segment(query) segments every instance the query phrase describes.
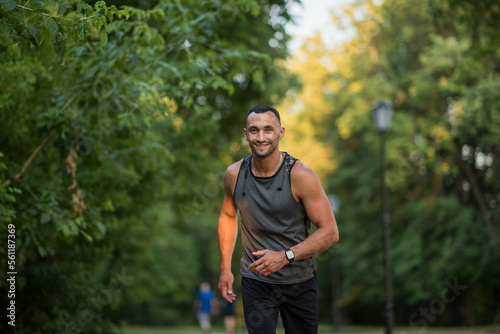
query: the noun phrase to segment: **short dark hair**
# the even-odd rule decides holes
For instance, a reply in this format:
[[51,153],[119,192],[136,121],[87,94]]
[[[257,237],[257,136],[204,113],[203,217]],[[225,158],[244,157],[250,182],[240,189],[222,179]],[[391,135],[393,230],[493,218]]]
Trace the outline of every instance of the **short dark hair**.
[[248,118],[248,117],[252,112],[257,113],[264,113],[270,111],[276,116],[279,122],[279,124],[281,124],[280,115],[278,111],[274,108],[270,106],[266,105],[261,105],[257,106],[248,111],[246,118],[247,120]]

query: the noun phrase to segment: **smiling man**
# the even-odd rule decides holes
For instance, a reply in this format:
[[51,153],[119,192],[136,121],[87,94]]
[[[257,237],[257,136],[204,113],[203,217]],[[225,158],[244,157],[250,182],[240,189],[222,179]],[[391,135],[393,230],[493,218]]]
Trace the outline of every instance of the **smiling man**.
[[[233,290],[234,277],[231,270],[231,261],[238,233],[238,211],[242,222],[242,256],[240,262],[241,285],[246,326],[249,333],[275,333],[279,312],[282,318],[286,333],[317,333],[318,323],[318,297],[316,285],[316,272],[312,257],[322,252],[338,241],[338,228],[328,199],[316,174],[303,163],[286,153],[279,150],[279,141],[284,137],[285,129],[281,124],[279,112],[270,106],[262,105],[250,110],[247,114],[244,136],[250,147],[252,154],[228,167],[224,176],[225,194],[218,223],[218,231],[221,259],[221,268],[219,287],[222,297],[231,303],[237,298]],[[318,228],[314,233],[308,234],[311,222]]]

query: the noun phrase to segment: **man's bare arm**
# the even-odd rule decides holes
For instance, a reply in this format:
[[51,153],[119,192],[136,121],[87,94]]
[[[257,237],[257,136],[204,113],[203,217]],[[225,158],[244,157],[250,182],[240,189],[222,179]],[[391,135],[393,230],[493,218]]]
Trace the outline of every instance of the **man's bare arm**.
[[318,176],[309,167],[298,161],[296,168],[292,168],[292,190],[297,197],[304,206],[307,214],[312,223],[317,227],[316,231],[310,235],[307,239],[291,248],[294,252],[296,261],[316,255],[324,251],[334,244],[339,240],[339,236],[337,224],[331,208],[330,203],[322,187]]
[[221,260],[221,270],[218,288],[220,291],[223,298],[230,302],[234,301],[236,297],[233,291],[234,276],[231,271],[231,261],[238,233],[237,214],[237,210],[233,200],[233,190],[236,182],[237,172],[239,168],[239,164],[235,164],[228,167],[224,176],[224,182],[225,194],[218,222],[218,235]]

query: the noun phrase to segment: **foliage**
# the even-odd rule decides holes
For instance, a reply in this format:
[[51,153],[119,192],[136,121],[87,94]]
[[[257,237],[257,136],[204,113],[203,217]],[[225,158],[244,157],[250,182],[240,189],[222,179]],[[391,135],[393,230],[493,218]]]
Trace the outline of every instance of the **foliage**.
[[[348,5],[333,19],[349,33],[354,31],[353,38],[334,48],[324,47],[319,38],[311,39],[289,67],[303,78],[305,87],[318,87],[299,94],[290,102],[298,111],[293,117],[294,127],[306,134],[292,139],[295,144],[309,140],[308,146],[330,148],[327,161],[334,170],[323,180],[329,192],[340,197],[341,209],[337,216],[340,229],[340,243],[330,252],[340,260],[341,283],[339,303],[343,311],[343,321],[357,323],[380,323],[384,300],[380,182],[379,139],[371,119],[370,110],[375,100],[393,101],[395,112],[392,125],[387,137],[388,165],[387,183],[390,193],[392,268],[396,323],[421,327],[429,325],[471,325],[498,321],[500,288],[498,265],[500,253],[499,226],[499,167],[500,155],[499,116],[499,40],[494,37],[499,28],[499,7],[493,0],[478,3],[450,0],[410,2],[397,0],[376,1],[362,0]],[[447,282],[456,282],[467,287],[452,301],[440,304],[443,291],[451,295]],[[434,306],[434,313],[426,318],[420,310]]]
[[[15,225],[16,245],[16,326],[1,325],[18,333],[107,333],[113,330],[110,320],[121,321],[126,314],[129,321],[167,324],[185,320],[182,315],[191,310],[193,296],[201,280],[211,280],[216,270],[216,211],[221,194],[220,171],[238,150],[239,139],[233,123],[243,124],[244,112],[258,101],[270,101],[273,94],[280,94],[284,88],[274,83],[288,74],[273,63],[286,55],[286,33],[273,48],[267,42],[281,31],[288,18],[284,1],[194,1],[190,0],[126,2],[32,1],[22,6],[11,0],[2,0],[0,10],[0,61],[3,71],[0,81],[0,214],[2,238],[7,239],[7,223]],[[7,267],[7,250],[0,249],[3,269]],[[2,285],[2,305],[8,305],[7,294]],[[131,316],[136,310],[142,310],[138,317]],[[6,280],[4,269],[0,278]]]

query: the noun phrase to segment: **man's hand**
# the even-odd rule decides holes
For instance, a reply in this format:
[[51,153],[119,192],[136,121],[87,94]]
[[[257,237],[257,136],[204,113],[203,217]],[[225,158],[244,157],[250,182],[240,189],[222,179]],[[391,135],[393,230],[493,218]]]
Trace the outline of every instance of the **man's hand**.
[[256,272],[261,275],[266,276],[270,274],[278,271],[287,264],[290,262],[286,258],[284,250],[278,252],[265,249],[251,253],[255,256],[260,256],[260,258],[254,262],[248,267],[252,272]]
[[218,287],[221,293],[221,296],[226,300],[231,303],[236,299],[236,296],[233,291],[232,287],[234,282],[234,278],[233,274],[229,271],[227,272],[221,272]]

